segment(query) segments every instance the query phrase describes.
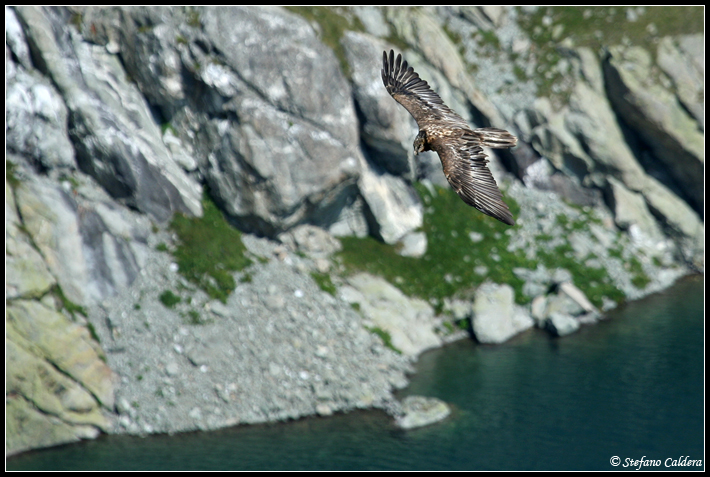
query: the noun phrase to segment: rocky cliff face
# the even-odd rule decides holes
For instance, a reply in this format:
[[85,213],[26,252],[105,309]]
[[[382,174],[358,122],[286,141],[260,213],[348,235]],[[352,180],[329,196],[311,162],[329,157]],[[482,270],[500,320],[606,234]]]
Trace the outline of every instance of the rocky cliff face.
[[[6,320],[8,453],[95,436],[99,431],[143,433],[204,429],[372,406],[398,411],[391,390],[404,385],[409,356],[442,342],[449,322],[469,319],[479,341],[500,341],[535,324],[561,336],[595,319],[622,298],[635,298],[668,285],[683,272],[704,270],[704,38],[701,24],[670,20],[698,16],[688,8],[511,9],[505,8],[268,8],[230,7],[174,8],[6,7]],[[381,52],[394,46],[451,107],[476,126],[506,127],[520,137],[519,148],[492,157],[491,169],[520,209],[517,227],[503,232],[463,220],[448,228],[434,217],[458,217],[461,208],[437,209],[446,185],[435,155],[412,156],[415,122],[386,92],[380,80]],[[207,198],[220,208],[229,224],[244,232],[246,266],[221,265],[219,250],[204,285],[189,274],[179,254],[187,240],[170,220],[176,216],[202,218]],[[370,251],[373,236],[401,267],[393,272],[380,258],[360,267],[352,257]],[[376,281],[352,270],[378,271],[416,299],[384,285],[368,293]],[[412,289],[422,263],[443,291]],[[434,254],[445,246],[456,247],[457,264]],[[228,291],[218,297],[209,291],[222,286]],[[389,319],[393,308],[403,310],[398,319]],[[468,293],[485,279],[492,283]]]

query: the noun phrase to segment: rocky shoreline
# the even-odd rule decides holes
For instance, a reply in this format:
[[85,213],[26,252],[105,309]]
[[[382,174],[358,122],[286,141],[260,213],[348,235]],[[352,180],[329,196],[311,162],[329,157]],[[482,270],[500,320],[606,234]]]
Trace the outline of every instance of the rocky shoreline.
[[[225,304],[211,299],[170,270],[170,257],[163,255],[146,267],[147,274],[137,280],[133,293],[110,299],[89,315],[107,352],[107,362],[121,380],[115,395],[119,416],[112,431],[134,433],[175,432],[212,429],[233,425],[293,419],[314,414],[327,415],[346,409],[392,406],[391,390],[406,385],[405,373],[411,369],[409,358],[387,350],[376,336],[366,331],[357,313],[346,303],[321,290],[309,275],[310,262],[291,253],[276,254],[277,243],[252,237],[245,240],[267,263],[249,268],[250,282],[240,284]],[[184,287],[191,300],[168,311],[158,298],[162,290]],[[199,309],[199,316],[194,319],[187,312]]]
[[[116,374],[116,415],[108,432],[140,435],[216,429],[233,425],[280,421],[363,408],[381,408],[400,420],[405,412],[392,393],[408,384],[407,376],[420,353],[455,339],[474,339],[483,343],[500,343],[535,325],[561,337],[604,318],[604,311],[596,309],[573,284],[574,277],[565,269],[518,272],[526,277],[524,289],[543,291],[527,306],[516,305],[511,287],[486,282],[471,301],[455,299],[444,314],[439,316],[427,301],[408,297],[384,279],[364,273],[341,277],[338,271],[338,240],[320,229],[302,225],[282,242],[245,234],[241,237],[254,264],[242,272],[243,278],[225,304],[210,297],[182,277],[170,254],[151,251],[139,278],[125,291],[89,309],[88,317],[106,353],[107,363]],[[690,271],[681,267],[650,269],[651,283],[641,291],[630,283],[632,275],[619,259],[605,265],[633,300],[665,288]],[[523,235],[544,193],[522,190],[513,193],[522,203],[521,227]],[[181,302],[170,309],[161,302],[160,294],[165,290],[180,290]],[[324,291],[311,275],[315,272],[329,272],[336,291]],[[169,234],[154,234],[148,241],[149,250],[168,238]],[[470,319],[471,330],[467,332],[446,325]],[[544,210],[562,207],[553,195]],[[374,329],[385,331],[391,340],[386,344]]]

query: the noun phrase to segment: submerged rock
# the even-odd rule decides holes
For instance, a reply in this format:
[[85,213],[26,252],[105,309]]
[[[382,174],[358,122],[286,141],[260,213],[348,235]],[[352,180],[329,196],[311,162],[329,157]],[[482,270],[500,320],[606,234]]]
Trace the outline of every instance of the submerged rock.
[[402,401],[402,408],[403,416],[398,417],[395,421],[396,425],[403,429],[411,429],[426,426],[440,421],[448,417],[451,411],[448,405],[444,402],[436,398],[420,396],[409,396]]

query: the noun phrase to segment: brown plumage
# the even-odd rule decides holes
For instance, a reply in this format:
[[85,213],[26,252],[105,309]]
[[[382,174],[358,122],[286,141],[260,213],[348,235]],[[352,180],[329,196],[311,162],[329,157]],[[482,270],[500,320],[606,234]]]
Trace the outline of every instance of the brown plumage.
[[430,150],[437,152],[442,163],[445,176],[452,187],[458,194],[462,200],[480,211],[509,225],[514,225],[514,221],[507,205],[503,202],[501,193],[486,164],[488,159],[481,146],[496,148],[506,148],[516,146],[517,138],[505,130],[494,128],[484,128],[472,129],[461,116],[446,106],[438,94],[431,89],[426,81],[422,80],[399,54],[395,59],[392,49],[388,55],[384,51],[383,58],[382,80],[387,90],[394,99],[406,108],[418,124],[419,132],[414,142],[414,153]]

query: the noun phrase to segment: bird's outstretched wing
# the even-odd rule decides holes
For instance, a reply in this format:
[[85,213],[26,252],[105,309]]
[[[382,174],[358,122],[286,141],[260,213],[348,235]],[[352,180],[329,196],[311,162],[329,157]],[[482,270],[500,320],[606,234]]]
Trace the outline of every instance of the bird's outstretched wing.
[[484,142],[481,137],[479,132],[483,130],[499,131],[508,136],[515,138],[505,131],[491,128],[484,128],[473,131],[463,131],[459,137],[448,137],[434,142],[433,148],[438,154],[441,160],[445,176],[452,187],[463,201],[485,214],[495,218],[509,225],[514,225],[514,220],[508,207],[504,202],[500,191],[487,165],[488,159],[481,146]]
[[426,81],[422,80],[419,76],[407,62],[403,60],[401,54],[394,58],[394,51],[390,50],[389,56],[385,51],[383,55],[383,67],[381,71],[383,83],[391,96],[398,102],[403,105],[416,121],[420,129],[424,129],[428,126],[436,123],[440,125],[443,121],[452,127],[469,128],[465,120],[455,112],[445,105],[440,96],[432,90]]
[[514,220],[491,173],[486,164],[488,160],[481,146],[496,148],[506,148],[515,146],[517,141],[516,137],[504,130],[495,128],[481,128],[472,130],[463,118],[446,106],[438,94],[429,87],[428,83],[420,78],[400,55],[395,58],[392,49],[389,54],[383,53],[382,79],[387,90],[394,99],[404,106],[415,119],[420,129],[425,132],[427,146],[439,154],[447,180],[463,201],[484,213],[510,225],[514,225]]

